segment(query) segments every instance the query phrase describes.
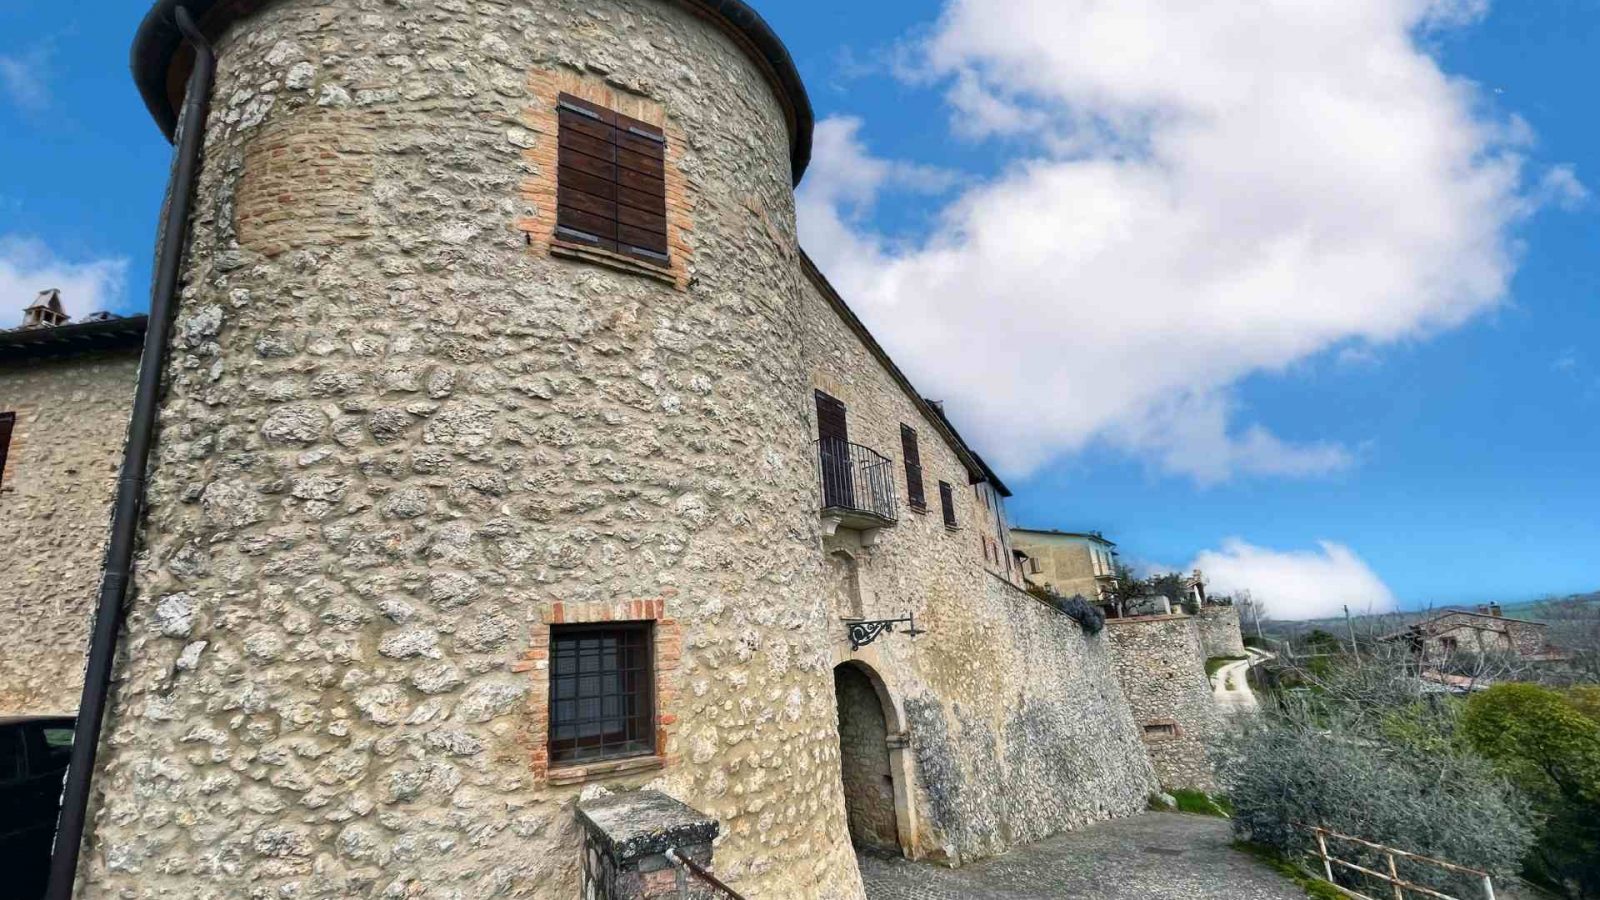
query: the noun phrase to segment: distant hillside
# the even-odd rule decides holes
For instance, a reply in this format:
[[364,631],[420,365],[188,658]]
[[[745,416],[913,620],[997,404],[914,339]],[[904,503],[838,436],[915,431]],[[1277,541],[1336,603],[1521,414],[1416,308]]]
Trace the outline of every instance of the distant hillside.
[[[1400,630],[1411,624],[1425,619],[1444,609],[1452,608],[1474,610],[1486,604],[1472,603],[1450,604],[1441,602],[1422,609],[1373,614],[1352,614],[1352,623],[1359,635],[1381,634]],[[1537,621],[1546,620],[1551,612],[1564,606],[1568,611],[1573,603],[1600,606],[1600,590],[1584,593],[1499,604],[1503,615]],[[1349,627],[1343,616],[1304,620],[1285,620],[1267,619],[1262,628],[1271,635],[1292,638],[1320,629],[1344,638]]]

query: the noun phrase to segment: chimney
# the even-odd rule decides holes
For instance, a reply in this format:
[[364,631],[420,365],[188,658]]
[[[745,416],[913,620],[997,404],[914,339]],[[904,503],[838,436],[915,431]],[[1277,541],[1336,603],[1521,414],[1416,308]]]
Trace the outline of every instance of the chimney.
[[68,323],[69,318],[61,301],[59,289],[52,288],[40,292],[33,303],[25,308],[22,328],[37,328],[54,327]]

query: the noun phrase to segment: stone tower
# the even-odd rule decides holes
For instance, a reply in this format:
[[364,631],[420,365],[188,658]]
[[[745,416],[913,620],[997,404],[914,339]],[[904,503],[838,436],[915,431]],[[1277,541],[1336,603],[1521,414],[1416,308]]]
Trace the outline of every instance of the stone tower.
[[[579,851],[572,807],[584,790],[656,787],[721,820],[717,870],[754,897],[856,897],[861,893],[845,830],[808,415],[810,385],[797,340],[799,280],[792,187],[810,150],[810,109],[788,56],[755,14],[736,0],[272,0],[189,4],[220,57],[138,562],[84,858],[83,897],[575,897]],[[556,765],[548,750],[552,634],[578,623],[642,622],[655,675],[645,754],[591,765]],[[562,218],[563,123],[574,115],[609,125],[613,146],[657,147],[665,210],[659,245],[620,229],[598,242]],[[158,121],[170,127],[189,53],[177,47],[164,1],[141,30],[135,73]]]

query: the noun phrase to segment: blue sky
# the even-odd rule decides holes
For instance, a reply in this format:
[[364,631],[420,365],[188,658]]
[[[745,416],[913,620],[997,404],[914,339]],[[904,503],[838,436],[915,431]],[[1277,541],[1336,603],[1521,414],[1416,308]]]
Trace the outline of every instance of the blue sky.
[[[1250,587],[1283,612],[1522,598],[1600,588],[1600,246],[1600,122],[1592,113],[1600,5],[1579,0],[1507,3],[1354,0],[1324,17],[1241,2],[1245,25],[1194,20],[1150,2],[1090,14],[1085,2],[766,2],[756,3],[797,58],[820,120],[818,157],[802,197],[802,231],[810,250],[925,392],[948,401],[956,420],[1010,481],[1013,519],[1029,525],[1106,531],[1136,564],[1205,567],[1220,587]],[[0,308],[19,309],[36,289],[55,285],[124,313],[144,306],[157,210],[170,152],[143,111],[125,67],[140,5],[91,2],[64,8],[0,0]]]

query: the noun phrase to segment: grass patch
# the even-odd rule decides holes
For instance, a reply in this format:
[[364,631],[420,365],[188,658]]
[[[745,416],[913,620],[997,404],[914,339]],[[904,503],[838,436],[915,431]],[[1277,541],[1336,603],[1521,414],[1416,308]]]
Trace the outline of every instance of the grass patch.
[[1201,791],[1190,789],[1176,789],[1169,792],[1176,802],[1177,811],[1227,818],[1231,818],[1233,811],[1231,803],[1225,797],[1212,797]]
[[1229,663],[1249,659],[1249,655],[1240,655],[1236,656],[1222,656],[1212,657],[1207,660],[1205,664],[1205,670],[1208,677],[1212,676],[1223,666]]
[[1346,900],[1347,896],[1325,881],[1313,876],[1274,849],[1266,846],[1242,840],[1232,841],[1233,848],[1257,858],[1297,884],[1312,900]]

